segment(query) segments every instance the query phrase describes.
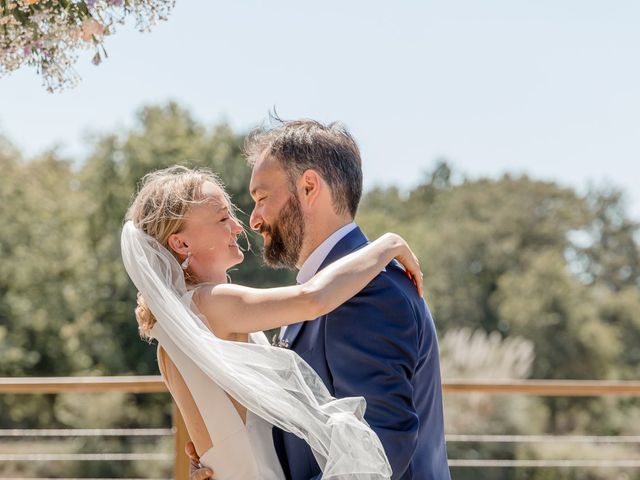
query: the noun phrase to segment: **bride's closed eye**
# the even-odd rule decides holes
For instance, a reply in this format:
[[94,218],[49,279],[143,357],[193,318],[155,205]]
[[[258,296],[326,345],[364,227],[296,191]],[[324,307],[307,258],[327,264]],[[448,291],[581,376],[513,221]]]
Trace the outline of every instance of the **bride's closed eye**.
[[227,220],[230,219],[229,210],[226,206],[225,208],[221,209],[222,218],[218,221],[223,222]]

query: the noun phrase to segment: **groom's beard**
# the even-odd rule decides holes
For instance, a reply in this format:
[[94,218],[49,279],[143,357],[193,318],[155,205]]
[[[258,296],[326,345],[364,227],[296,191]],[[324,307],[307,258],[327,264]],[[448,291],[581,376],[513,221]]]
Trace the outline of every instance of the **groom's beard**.
[[304,235],[304,219],[300,202],[296,194],[292,194],[287,202],[282,208],[278,217],[272,224],[263,224],[260,229],[260,233],[267,232],[269,235],[270,240],[265,242],[263,253],[263,257],[267,265],[276,268],[295,268],[299,258]]

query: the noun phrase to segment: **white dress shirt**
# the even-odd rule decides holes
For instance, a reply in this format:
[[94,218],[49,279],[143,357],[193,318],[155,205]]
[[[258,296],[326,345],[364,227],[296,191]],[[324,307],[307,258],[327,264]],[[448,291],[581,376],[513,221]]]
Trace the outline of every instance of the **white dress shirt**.
[[[304,283],[311,279],[316,273],[330,252],[340,240],[357,227],[356,223],[352,222],[338,229],[326,239],[310,254],[301,267],[296,278],[298,284]],[[282,338],[286,330],[286,325],[280,328],[280,338]]]

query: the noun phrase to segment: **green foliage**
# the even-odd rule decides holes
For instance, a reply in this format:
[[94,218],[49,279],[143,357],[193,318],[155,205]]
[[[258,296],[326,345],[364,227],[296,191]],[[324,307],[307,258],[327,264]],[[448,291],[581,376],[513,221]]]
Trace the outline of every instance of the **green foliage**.
[[[594,191],[585,196],[551,182],[508,176],[497,179],[463,179],[442,160],[413,188],[405,191],[395,187],[373,189],[364,196],[357,220],[372,239],[385,231],[396,231],[406,237],[422,261],[428,300],[442,337],[442,363],[446,376],[577,379],[637,379],[640,374],[640,261],[638,223],[627,217],[622,193],[613,189]],[[155,348],[139,340],[133,312],[136,293],[125,272],[120,258],[119,239],[123,217],[143,174],[174,164],[208,167],[221,176],[246,223],[253,204],[247,190],[251,172],[242,155],[243,137],[224,124],[207,129],[176,103],[142,109],[132,130],[104,134],[94,141],[90,155],[75,167],[53,151],[25,161],[6,139],[0,137],[0,258],[0,376],[156,374]],[[463,433],[532,433],[539,432],[638,433],[629,420],[640,411],[638,399],[516,399],[512,404],[487,398],[446,399],[448,430]],[[0,427],[72,427],[167,426],[170,412],[167,395],[30,395],[0,396]],[[144,464],[83,464],[52,470],[10,463],[0,471],[9,475],[134,476],[146,473]],[[260,237],[248,231],[247,242],[252,245],[243,264],[229,274],[235,282],[256,286],[280,285],[294,282],[292,272],[264,268],[259,257]],[[69,443],[68,451],[155,451],[167,445],[118,440]],[[468,451],[455,450],[455,454],[502,458],[538,458],[549,453],[540,449],[501,448],[472,445]],[[485,478],[526,478],[505,471]],[[158,476],[167,475],[166,464],[153,473]],[[50,448],[38,443],[36,452]]]

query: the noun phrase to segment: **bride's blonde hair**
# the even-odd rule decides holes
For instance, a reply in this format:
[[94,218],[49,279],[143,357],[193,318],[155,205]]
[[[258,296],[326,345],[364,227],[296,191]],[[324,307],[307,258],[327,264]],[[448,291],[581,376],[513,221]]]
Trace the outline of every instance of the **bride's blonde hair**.
[[[148,173],[141,180],[138,191],[125,216],[125,221],[131,220],[135,226],[156,240],[174,255],[179,262],[183,262],[168,245],[168,240],[170,236],[181,231],[184,227],[185,217],[192,205],[198,204],[206,200],[201,194],[201,187],[206,182],[210,182],[218,186],[222,194],[231,206],[230,199],[219,177],[209,170],[204,168],[192,169],[181,166],[173,166],[163,169]],[[144,298],[139,298],[136,313],[140,336],[145,339],[150,339],[150,331],[156,323],[156,319],[144,302]]]

